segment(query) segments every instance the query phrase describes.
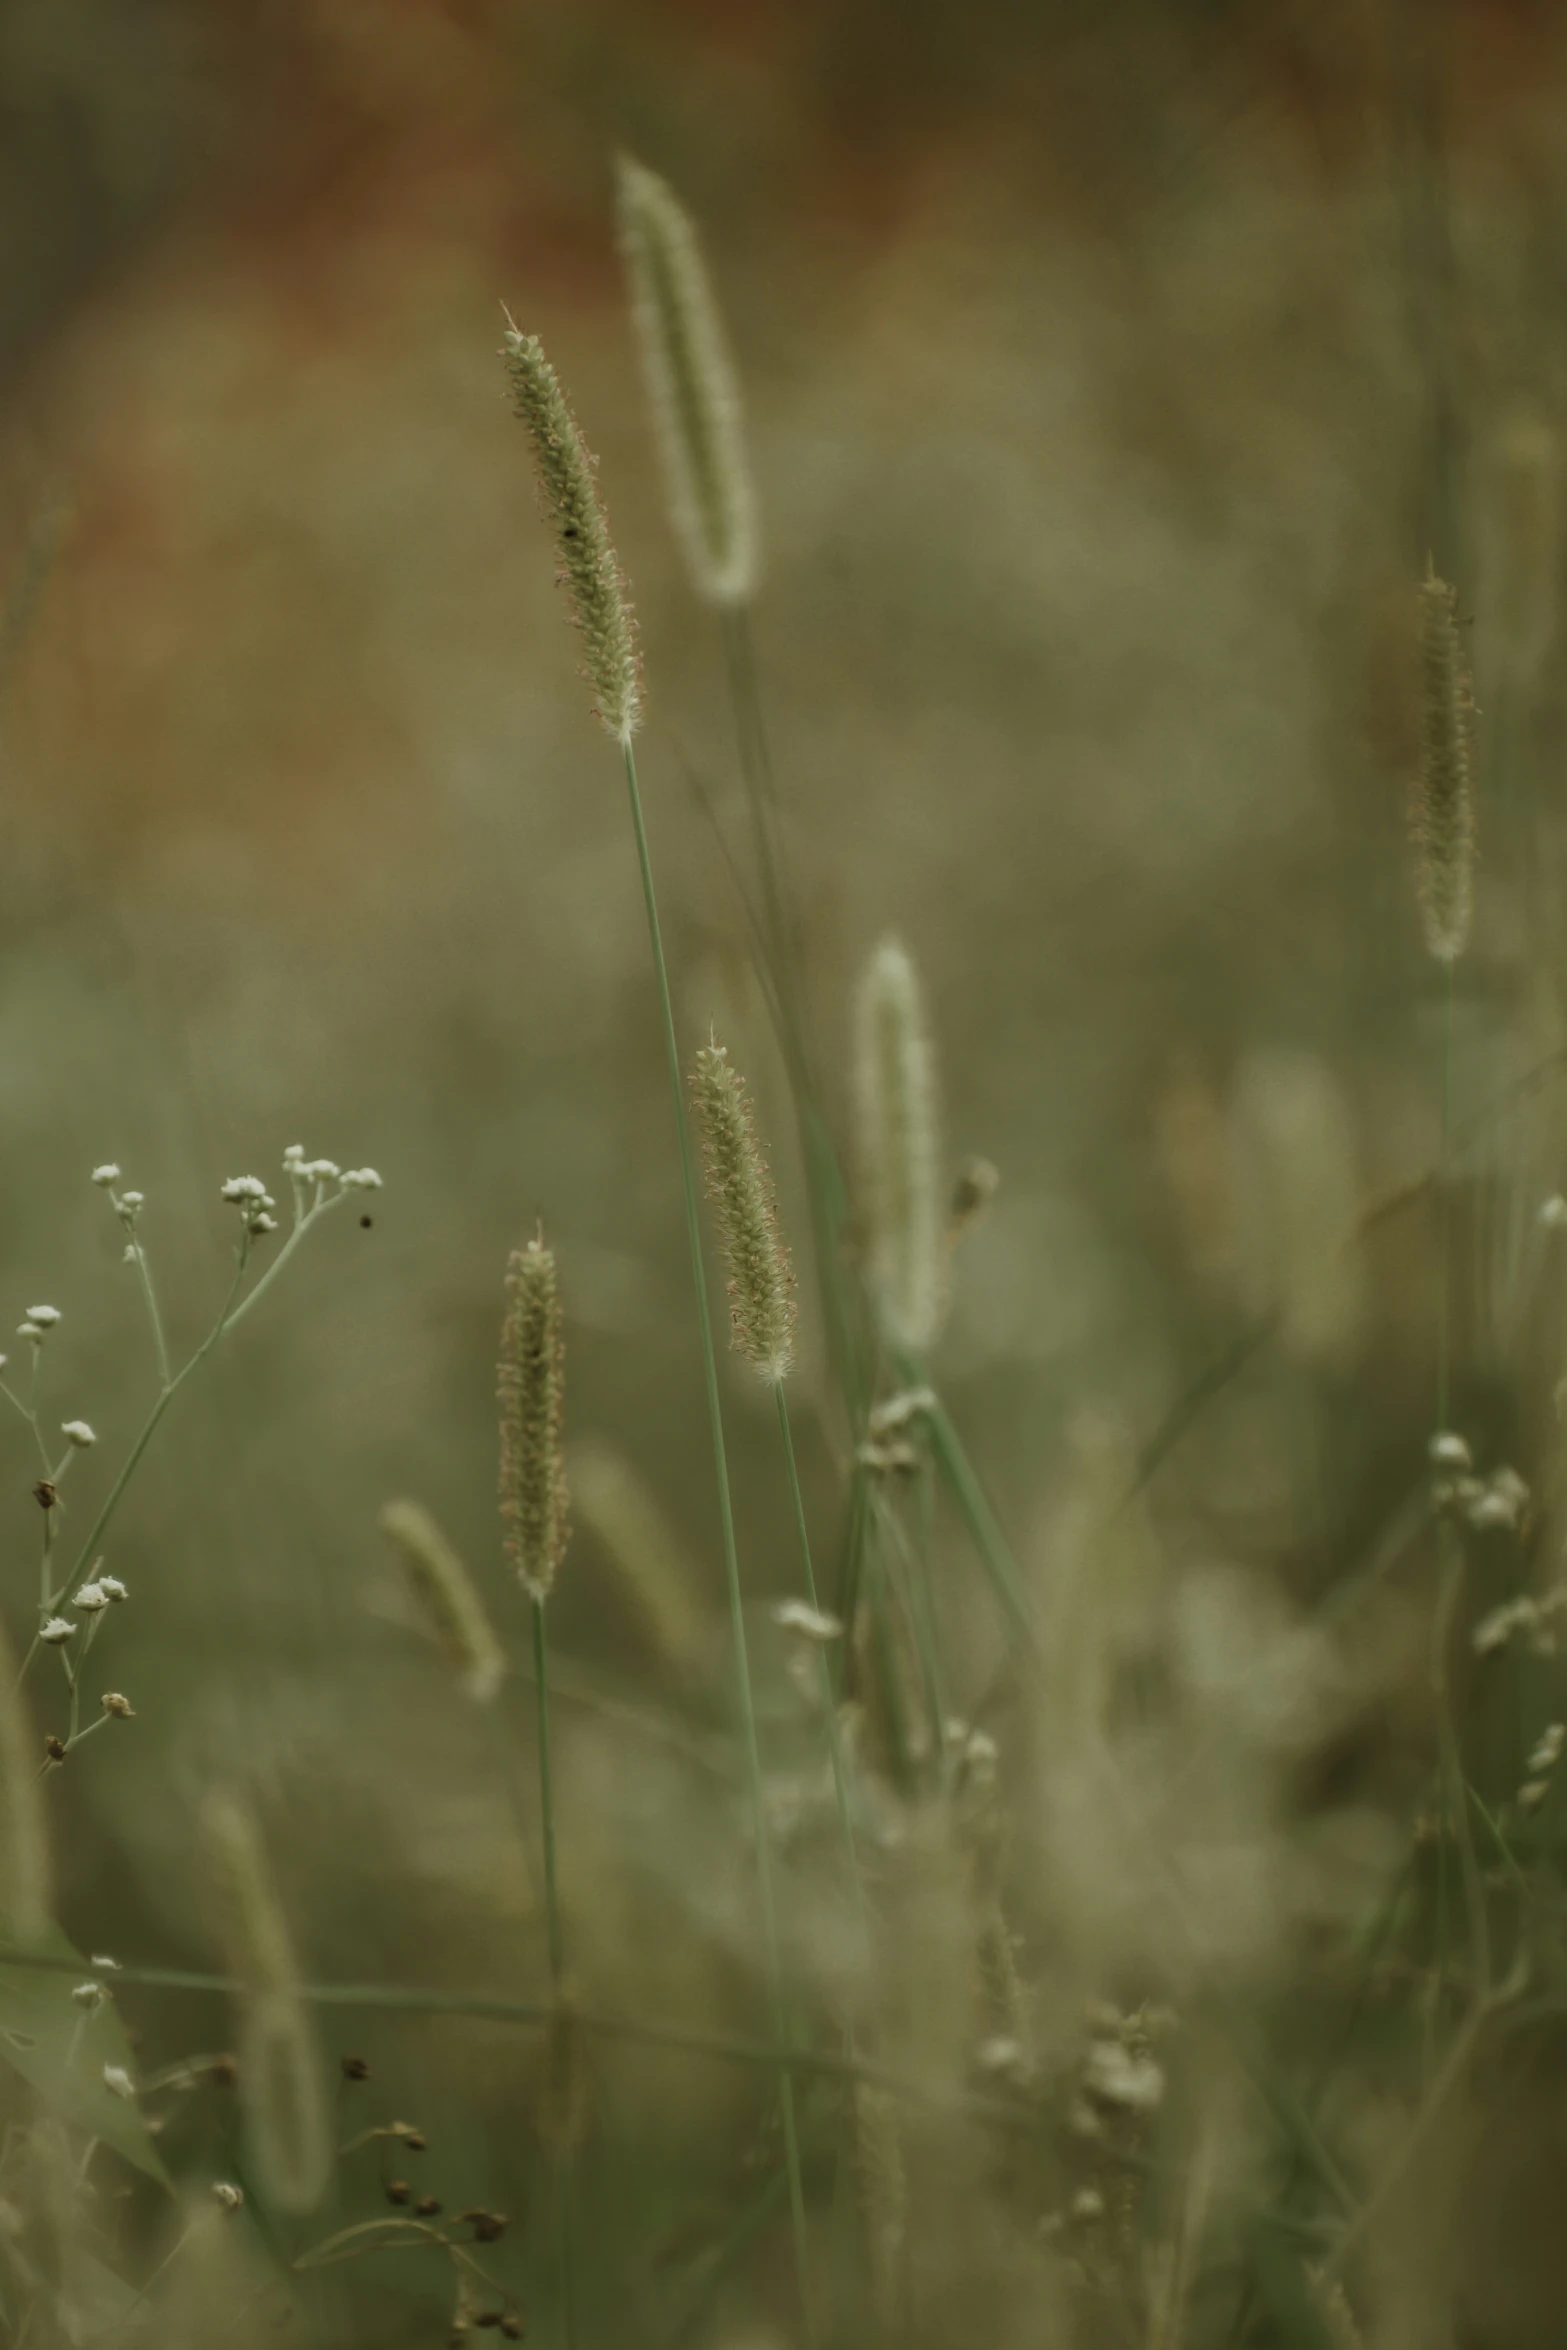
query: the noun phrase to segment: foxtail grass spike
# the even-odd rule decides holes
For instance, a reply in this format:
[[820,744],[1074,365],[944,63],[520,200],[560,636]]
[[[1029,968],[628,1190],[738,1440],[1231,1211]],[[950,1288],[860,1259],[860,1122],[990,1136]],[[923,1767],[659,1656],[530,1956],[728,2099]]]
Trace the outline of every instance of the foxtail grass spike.
[[1419,865],[1419,885],[1427,948],[1438,961],[1451,965],[1464,952],[1471,930],[1475,843],[1472,777],[1472,692],[1459,634],[1456,591],[1429,566],[1418,592],[1421,716],[1420,766],[1413,810],[1413,831]]
[[895,1345],[921,1352],[936,1336],[944,1301],[944,1248],[947,1205],[941,1180],[934,1053],[915,969],[901,942],[889,936],[874,950],[861,980],[856,1004],[855,1081],[871,1283],[884,1328]]
[[595,1538],[627,1604],[655,1656],[677,1680],[700,1681],[713,1664],[713,1628],[705,1607],[697,1569],[654,1493],[625,1458],[604,1442],[592,1441],[572,1448],[569,1466],[575,1520]]
[[715,604],[731,606],[746,602],[755,589],[757,567],[755,515],[736,376],[721,318],[693,223],[665,181],[630,158],[621,158],[618,173],[620,234],[638,343],[661,451],[673,520],[698,592]]
[[596,462],[583,439],[554,370],[537,337],[519,332],[508,317],[503,352],[516,409],[532,439],[539,499],[555,535],[561,579],[584,644],[584,671],[593,689],[595,713],[611,736],[627,745],[640,722],[642,681],[634,618],[596,484]]
[[331,2182],[333,2150],[316,2039],[301,1991],[291,1940],[267,1859],[251,1815],[233,1795],[217,1790],[207,1799],[202,1824],[219,1906],[219,1923],[231,1971],[245,1987],[238,2051],[241,2088],[252,2164],[266,2202],[283,2212],[303,2215],[317,2207]]
[[795,1306],[792,1266],[778,1228],[772,1177],[761,1148],[744,1082],[716,1038],[698,1053],[690,1082],[703,1140],[705,1169],[725,1266],[731,1313],[732,1343],[763,1379],[775,1384],[787,1376],[793,1361]]
[[553,1253],[538,1237],[511,1255],[506,1281],[507,1302],[499,1374],[501,1461],[501,1507],[507,1553],[529,1595],[541,1603],[550,1592],[568,1541],[568,1499],[562,1438],[563,1372],[562,1315]]
[[39,1748],[34,1741],[9,1642],[0,1626],[0,1939],[20,1947],[38,1940],[48,1925],[51,1905],[49,1853],[39,1782]]
[[476,1703],[487,1703],[497,1694],[505,1673],[505,1658],[482,1600],[464,1564],[428,1510],[416,1501],[401,1498],[384,1505],[379,1523],[402,1557],[413,1591],[427,1625],[465,1694]]

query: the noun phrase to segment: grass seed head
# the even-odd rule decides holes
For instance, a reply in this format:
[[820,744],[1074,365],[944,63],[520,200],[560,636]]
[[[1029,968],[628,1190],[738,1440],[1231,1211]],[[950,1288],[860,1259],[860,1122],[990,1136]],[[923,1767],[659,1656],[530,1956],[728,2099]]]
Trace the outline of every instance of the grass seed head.
[[733,1344],[763,1380],[776,1383],[787,1376],[793,1361],[795,1310],[793,1274],[788,1252],[778,1230],[773,1179],[761,1148],[744,1082],[716,1039],[698,1053],[690,1081],[703,1140],[708,1189],[713,1202],[729,1292]]
[[404,1499],[390,1502],[381,1511],[380,1525],[396,1546],[404,1562],[412,1589],[433,1635],[466,1694],[477,1703],[486,1703],[496,1695],[505,1673],[505,1659],[482,1600],[467,1569],[427,1509],[415,1501]]
[[301,2215],[317,2207],[331,2180],[333,2153],[316,2038],[299,1991],[299,1978],[291,1938],[264,1847],[251,1813],[231,1792],[219,1788],[207,1797],[201,1821],[218,1902],[218,1920],[229,1967],[246,1989],[239,2035],[239,2078],[252,2164],[266,2201],[280,2210]]
[[506,1551],[530,1596],[542,1603],[552,1587],[569,1538],[567,1486],[562,1439],[564,1369],[561,1307],[553,1252],[537,1237],[511,1254],[506,1281],[507,1300],[499,1374],[501,1462],[500,1492]]
[[39,1788],[37,1748],[18,1681],[17,1668],[4,1632],[0,1627],[0,1939],[21,1946],[37,1940],[48,1926],[51,1903],[50,1866],[44,1814]]
[[1460,638],[1456,591],[1429,566],[1417,594],[1420,677],[1420,766],[1411,816],[1426,942],[1436,960],[1451,965],[1463,952],[1471,933],[1475,842],[1472,772],[1473,702],[1469,675]]
[[720,606],[744,603],[754,591],[757,569],[755,513],[736,377],[716,300],[692,222],[666,182],[639,164],[622,157],[618,173],[620,238],[631,293],[632,314],[656,425],[674,524],[698,592]]
[[583,439],[554,370],[537,337],[519,332],[508,318],[503,352],[516,409],[532,439],[539,499],[555,534],[562,583],[584,644],[584,671],[593,689],[595,713],[613,738],[628,744],[640,721],[642,682],[635,627],[625,578],[620,568],[597,489],[595,461]]
[[855,1010],[855,1087],[872,1290],[886,1331],[894,1343],[919,1353],[935,1338],[944,1305],[944,1266],[947,1205],[940,1176],[935,1060],[917,975],[902,942],[889,936],[875,949],[861,979]]

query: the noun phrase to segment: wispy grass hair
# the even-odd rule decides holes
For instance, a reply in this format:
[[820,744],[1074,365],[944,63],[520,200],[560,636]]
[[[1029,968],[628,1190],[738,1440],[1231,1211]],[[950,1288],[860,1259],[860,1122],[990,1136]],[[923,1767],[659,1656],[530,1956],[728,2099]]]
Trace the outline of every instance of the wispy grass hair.
[[416,1501],[401,1498],[384,1505],[379,1523],[401,1555],[415,1596],[433,1636],[456,1675],[465,1694],[478,1703],[486,1703],[497,1693],[506,1672],[504,1655],[483,1602],[466,1567],[429,1511]]

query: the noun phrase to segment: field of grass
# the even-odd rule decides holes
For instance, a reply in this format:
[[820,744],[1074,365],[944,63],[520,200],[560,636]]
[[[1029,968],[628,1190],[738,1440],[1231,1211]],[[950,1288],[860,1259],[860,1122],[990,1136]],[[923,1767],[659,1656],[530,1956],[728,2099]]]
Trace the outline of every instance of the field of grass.
[[79,180],[14,268],[0,690],[0,1517],[0,2344],[378,2347],[496,2339],[656,2350],[1556,2350],[1567,2337],[1567,1697],[1563,1509],[1567,1196],[1561,767],[1563,34],[1528,8],[1160,5],[916,10],[881,89],[882,12],[485,11],[309,9],[289,41],[174,9],[128,42],[78,0],[0,68],[19,125],[17,220],[67,149],[43,101],[57,85],[116,192],[96,232]]

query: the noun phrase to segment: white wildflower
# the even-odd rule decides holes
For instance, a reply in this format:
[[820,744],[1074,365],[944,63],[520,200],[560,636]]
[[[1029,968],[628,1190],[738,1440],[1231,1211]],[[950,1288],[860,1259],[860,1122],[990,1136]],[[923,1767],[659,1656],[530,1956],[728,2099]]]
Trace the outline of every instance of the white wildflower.
[[340,1176],[340,1169],[336,1163],[326,1158],[320,1158],[306,1164],[302,1171],[307,1178],[319,1183],[330,1180],[337,1180]]
[[62,1424],[62,1431],[72,1446],[84,1449],[93,1445],[97,1441],[95,1432],[89,1424],[82,1420],[73,1420]]
[[245,2199],[242,2188],[230,2182],[218,2181],[213,2183],[212,2190],[213,2197],[225,2212],[232,2213],[242,2208]]
[[771,1608],[772,1620],[783,1630],[795,1633],[808,1641],[825,1645],[843,1636],[843,1625],[839,1619],[800,1600],[789,1600],[777,1603]]
[[94,1169],[91,1178],[92,1184],[107,1188],[119,1180],[121,1171],[117,1164],[107,1163]]
[[1132,2111],[1153,2111],[1162,2101],[1165,2088],[1164,2072],[1150,2055],[1133,2053],[1119,2040],[1095,2040],[1090,2046],[1084,2067],[1084,2086],[1102,2102]]
[[1461,1436],[1445,1430],[1432,1435],[1429,1446],[1429,1455],[1432,1465],[1466,1471],[1472,1467],[1472,1457],[1469,1446]]
[[266,1197],[266,1187],[260,1179],[248,1175],[230,1179],[222,1185],[220,1195],[223,1201],[230,1204],[239,1204],[252,1202],[261,1203]]
[[133,2100],[137,2094],[129,2073],[122,2067],[105,2064],[102,2075],[105,2086],[115,2095],[127,2100]]
[[91,1580],[79,1588],[72,1604],[79,1610],[90,1613],[101,1611],[110,1604],[109,1596],[100,1583]]
[[279,1228],[275,1217],[263,1210],[248,1220],[248,1230],[252,1236],[263,1236],[274,1232]]
[[76,1627],[66,1619],[56,1616],[48,1618],[37,1636],[46,1644],[58,1646],[73,1637]]
[[377,1171],[372,1168],[366,1167],[346,1172],[341,1178],[344,1189],[369,1190],[382,1188],[382,1179]]
[[128,1596],[127,1588],[119,1578],[110,1576],[95,1577],[98,1587],[112,1604],[123,1602]]
[[83,2008],[90,2011],[101,2005],[106,1995],[101,1984],[95,1981],[88,1981],[75,1986],[70,1994],[73,2001]]

